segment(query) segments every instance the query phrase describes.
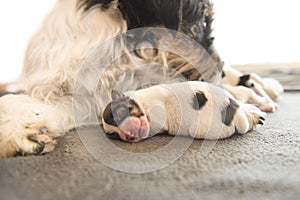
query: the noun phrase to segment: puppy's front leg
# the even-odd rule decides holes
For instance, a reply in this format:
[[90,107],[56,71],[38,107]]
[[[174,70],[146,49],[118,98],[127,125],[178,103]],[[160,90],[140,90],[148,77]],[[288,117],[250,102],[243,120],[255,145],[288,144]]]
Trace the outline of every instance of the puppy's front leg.
[[260,108],[262,111],[269,112],[275,112],[279,106],[272,100],[277,98],[279,94],[283,91],[282,87],[278,81],[271,79],[267,79],[270,81],[265,81],[257,75],[253,73],[245,75],[230,66],[224,66],[223,73],[223,79],[224,86],[236,99],[241,100],[248,103],[253,104]]

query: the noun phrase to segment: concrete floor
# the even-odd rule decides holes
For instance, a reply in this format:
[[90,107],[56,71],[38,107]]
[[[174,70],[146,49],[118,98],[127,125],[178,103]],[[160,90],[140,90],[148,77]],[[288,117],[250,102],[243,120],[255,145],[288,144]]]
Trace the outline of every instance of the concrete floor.
[[[280,109],[277,113],[268,115],[265,126],[260,127],[255,131],[243,136],[237,135],[228,139],[218,141],[206,157],[202,157],[200,148],[205,142],[199,140],[193,141],[185,153],[177,161],[162,169],[148,173],[135,174],[121,172],[108,167],[91,156],[81,141],[79,135],[75,132],[70,133],[60,140],[55,151],[46,155],[14,158],[0,160],[0,200],[28,199],[32,200],[39,199],[101,199],[105,200],[112,199],[190,199],[299,199],[300,195],[300,105],[300,92],[287,92],[279,99]],[[160,148],[174,139],[168,136],[158,136],[138,144],[132,144],[116,141],[112,141],[115,145],[125,150],[147,152]],[[145,168],[152,163],[146,162],[131,163]],[[179,138],[183,142],[191,141],[189,138]],[[94,130],[84,130],[89,133],[94,134]]]

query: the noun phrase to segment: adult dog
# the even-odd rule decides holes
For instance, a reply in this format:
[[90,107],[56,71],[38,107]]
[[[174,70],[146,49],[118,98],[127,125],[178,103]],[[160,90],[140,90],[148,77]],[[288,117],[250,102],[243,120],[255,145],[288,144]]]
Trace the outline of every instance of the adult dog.
[[[55,145],[55,138],[80,125],[73,116],[88,121],[91,111],[96,110],[95,115],[100,116],[103,108],[109,100],[105,98],[114,86],[116,80],[126,72],[140,64],[145,65],[150,60],[168,67],[181,74],[188,80],[206,80],[199,71],[192,67],[191,62],[175,54],[161,50],[156,45],[163,41],[167,41],[172,44],[173,38],[177,38],[177,33],[163,30],[173,30],[186,35],[204,48],[213,60],[217,73],[222,72],[223,64],[213,46],[213,37],[211,37],[211,25],[213,18],[213,7],[210,0],[116,0],[59,0],[53,10],[47,17],[39,30],[30,41],[25,57],[23,74],[18,84],[22,94],[7,95],[0,98],[0,157],[7,157],[18,155],[37,154],[52,151]],[[277,89],[263,90],[267,88],[257,76],[251,75],[245,76],[231,69],[227,69],[223,71],[224,82],[229,85],[225,87],[238,99],[244,98],[252,103],[257,104],[263,111],[275,111],[277,107],[266,93],[277,95]],[[132,51],[110,64],[110,68],[97,79],[94,72],[99,69],[99,66],[83,67],[81,65],[91,52],[99,46],[102,46],[97,59],[105,63],[118,52],[128,48],[126,41],[133,39],[133,44],[137,45],[146,43],[154,46]],[[186,55],[194,55],[192,59],[196,60],[200,68],[204,68],[201,50],[180,41],[172,47],[184,49]],[[113,37],[139,27],[159,27],[164,34],[149,34],[151,31],[142,31],[137,34],[128,34],[123,37]],[[92,103],[87,99],[93,99]],[[74,104],[76,108],[74,115]]]

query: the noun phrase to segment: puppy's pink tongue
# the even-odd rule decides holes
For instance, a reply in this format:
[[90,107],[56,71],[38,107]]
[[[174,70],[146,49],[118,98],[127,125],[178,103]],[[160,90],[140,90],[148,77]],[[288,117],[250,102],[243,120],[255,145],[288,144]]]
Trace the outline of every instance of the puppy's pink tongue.
[[126,140],[129,140],[130,141],[135,139],[135,137],[130,134],[126,134]]
[[133,134],[128,131],[121,130],[121,134],[124,138],[125,137],[126,140],[129,141],[133,140],[134,138],[134,136],[132,135]]

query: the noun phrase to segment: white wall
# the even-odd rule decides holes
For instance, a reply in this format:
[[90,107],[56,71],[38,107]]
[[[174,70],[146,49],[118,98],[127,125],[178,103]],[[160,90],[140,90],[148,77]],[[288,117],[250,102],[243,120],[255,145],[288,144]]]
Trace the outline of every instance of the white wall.
[[16,1],[2,1],[0,8],[0,21],[1,27],[0,36],[0,82],[5,82],[13,80],[19,76],[22,67],[23,61],[23,57],[27,44],[28,40],[38,27],[42,21],[44,17],[49,11],[57,0],[18,0]]
[[[276,62],[300,62],[300,30],[299,26],[300,14],[299,10],[300,6],[300,1],[294,0],[214,0],[216,12],[215,29],[216,45],[223,59],[233,64],[255,63]],[[19,0],[17,1],[2,1],[0,9],[0,20],[1,26],[0,49],[1,56],[0,63],[0,82],[6,82],[15,79],[19,74],[21,70],[25,48],[28,40],[40,24],[43,18],[53,6],[56,0]]]
[[300,2],[299,0],[215,0],[216,19],[214,23],[216,40],[216,46],[223,59],[234,64],[238,64],[276,62],[299,62],[300,60]]

